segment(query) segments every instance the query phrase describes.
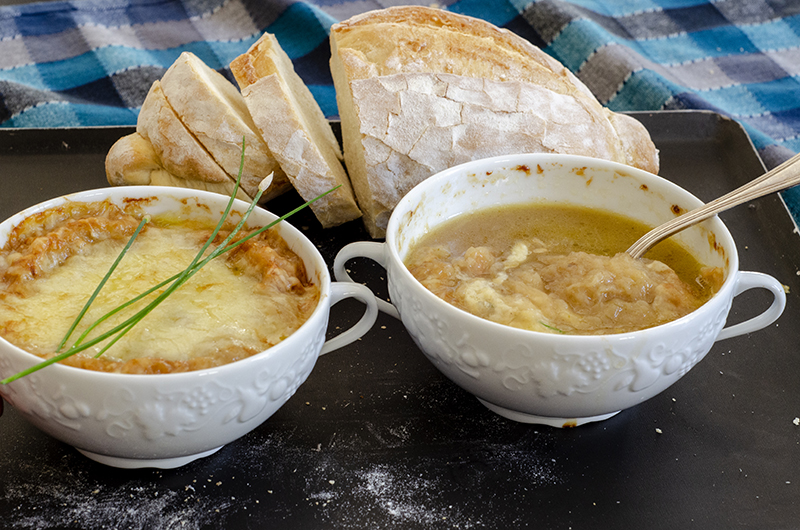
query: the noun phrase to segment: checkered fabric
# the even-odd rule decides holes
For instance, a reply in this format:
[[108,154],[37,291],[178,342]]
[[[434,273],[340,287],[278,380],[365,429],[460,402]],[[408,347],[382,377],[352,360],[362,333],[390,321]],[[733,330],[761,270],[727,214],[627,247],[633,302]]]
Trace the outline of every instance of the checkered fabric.
[[[461,0],[436,4],[451,11],[481,18],[520,34],[566,65],[593,91],[601,103],[614,110],[709,109],[734,118],[745,126],[767,166],[773,166],[800,149],[800,0],[550,0]],[[275,34],[328,117],[338,114],[328,64],[328,30],[333,23],[364,11],[397,5],[390,0],[321,0],[298,2],[286,0],[78,0],[0,7],[0,127],[50,127],[134,124],[141,104],[152,81],[158,79],[183,50],[189,50],[231,79],[227,64],[254,43],[263,30]]]

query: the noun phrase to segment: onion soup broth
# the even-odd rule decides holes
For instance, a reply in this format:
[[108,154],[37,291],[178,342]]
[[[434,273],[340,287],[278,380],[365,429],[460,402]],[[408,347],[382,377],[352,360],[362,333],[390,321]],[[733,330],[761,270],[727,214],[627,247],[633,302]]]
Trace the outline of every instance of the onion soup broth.
[[413,246],[405,260],[407,268],[423,285],[448,303],[485,319],[519,328],[552,333],[587,334],[621,333],[656,326],[684,316],[700,306],[718,290],[724,280],[722,268],[704,267],[696,258],[672,240],[667,240],[654,247],[645,259],[635,260],[623,252],[650,228],[643,223],[612,212],[580,206],[551,203],[538,203],[527,205],[516,205],[478,211],[451,219],[424,236]]

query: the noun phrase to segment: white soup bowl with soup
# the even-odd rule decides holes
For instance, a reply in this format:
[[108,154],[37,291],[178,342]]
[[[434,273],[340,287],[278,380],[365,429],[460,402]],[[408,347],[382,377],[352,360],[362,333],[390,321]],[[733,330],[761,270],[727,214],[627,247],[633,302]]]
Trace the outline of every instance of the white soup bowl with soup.
[[[385,242],[354,242],[341,250],[334,263],[334,275],[340,281],[352,281],[345,268],[349,259],[364,257],[377,261],[386,269],[391,303],[378,300],[380,309],[401,319],[417,346],[444,375],[475,396],[492,411],[516,421],[564,427],[602,420],[655,396],[677,381],[705,356],[715,342],[761,329],[778,319],[785,305],[784,287],[773,277],[760,273],[739,271],[737,251],[731,235],[719,218],[711,218],[672,237],[703,265],[721,268],[724,280],[716,293],[700,307],[673,321],[634,331],[596,335],[579,335],[531,331],[489,321],[449,304],[431,292],[411,274],[405,263],[411,251],[424,235],[462,215],[486,209],[539,202],[580,206],[620,213],[653,227],[702,204],[700,200],[675,184],[653,174],[613,162],[571,155],[525,154],[477,160],[441,172],[420,183],[399,202],[388,223]],[[775,299],[766,311],[747,321],[724,327],[734,296],[756,287],[771,290]]]
[[[210,454],[255,429],[277,411],[309,376],[319,356],[348,344],[365,334],[374,324],[378,311],[373,294],[366,287],[350,283],[332,282],[326,264],[314,245],[299,231],[287,222],[281,222],[275,227],[288,246],[302,260],[308,280],[319,288],[318,301],[305,322],[286,338],[265,350],[245,358],[210,368],[173,373],[143,374],[96,371],[57,363],[0,386],[0,395],[25,419],[46,433],[74,447],[93,460],[120,468],[174,468]],[[0,247],[6,245],[11,230],[27,218],[72,202],[90,203],[107,199],[118,205],[135,202],[150,215],[175,214],[186,220],[198,220],[213,227],[224,211],[229,199],[223,195],[202,191],[167,187],[133,186],[86,191],[44,202],[13,216],[0,224]],[[356,298],[367,305],[364,315],[354,326],[326,341],[330,306],[346,298]],[[0,337],[0,380],[9,377],[39,363],[42,359]],[[247,221],[250,227],[266,226],[277,216],[257,207]],[[249,205],[237,199],[233,208],[235,221]],[[179,342],[184,331],[177,326],[173,334]]]

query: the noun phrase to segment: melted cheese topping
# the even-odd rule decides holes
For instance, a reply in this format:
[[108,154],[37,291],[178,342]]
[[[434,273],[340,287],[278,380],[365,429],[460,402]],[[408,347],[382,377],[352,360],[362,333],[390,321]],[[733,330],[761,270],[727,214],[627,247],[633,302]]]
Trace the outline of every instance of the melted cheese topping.
[[[184,285],[173,293],[97,360],[93,357],[106,343],[101,343],[67,360],[71,364],[100,370],[146,373],[181,371],[219,365],[262,351],[286,338],[307,319],[318,301],[318,289],[307,281],[301,260],[288,249],[281,238],[269,232],[208,263]],[[12,249],[4,249],[0,263],[5,288],[0,294],[0,334],[13,343],[37,355],[48,356],[55,352],[65,333],[124,246],[128,237],[117,234],[126,230],[109,229],[93,235],[91,244],[74,242],[74,231],[60,237],[69,245],[46,244],[50,251],[57,246],[67,257],[58,260],[58,266],[45,266],[32,278],[13,273],[15,263],[28,263],[33,253],[41,263],[49,252],[30,250],[41,245],[42,235]],[[92,305],[73,336],[74,341],[92,323],[112,309],[186,268],[210,234],[210,229],[176,225],[168,220],[154,219],[142,232]],[[115,315],[97,329],[104,331],[125,320],[153,299],[156,293]],[[63,229],[63,222],[47,234]],[[123,221],[106,223],[118,228]]]

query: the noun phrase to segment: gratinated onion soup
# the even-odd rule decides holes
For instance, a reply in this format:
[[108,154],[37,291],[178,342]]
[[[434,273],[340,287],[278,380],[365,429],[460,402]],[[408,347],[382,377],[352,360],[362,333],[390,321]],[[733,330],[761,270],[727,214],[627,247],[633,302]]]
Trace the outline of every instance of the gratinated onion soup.
[[[304,264],[274,229],[270,229],[212,260],[99,357],[95,358],[105,342],[60,362],[89,369],[112,372],[151,374],[189,371],[218,366],[259,353],[288,337],[306,321],[319,302],[319,288],[308,279]],[[53,356],[69,327],[132,235],[144,214],[137,200],[128,200],[121,208],[107,200],[98,202],[69,202],[29,217],[13,229],[0,252],[0,335],[17,346],[45,358]],[[72,341],[102,315],[188,267],[211,234],[216,222],[173,212],[153,216],[143,229],[72,335]],[[113,316],[98,327],[100,333],[124,321],[153,299],[153,294]],[[230,233],[232,224],[218,233],[212,249]],[[259,227],[248,227],[235,237],[242,237]]]
[[680,318],[698,308],[720,288],[724,280],[722,268],[704,266],[673,240],[666,240],[652,249],[645,259],[635,260],[623,252],[650,228],[645,224],[616,213],[580,206],[552,203],[536,203],[492,208],[461,215],[444,223],[425,235],[412,247],[405,260],[406,267],[425,287],[450,304],[480,317],[506,325],[535,331],[586,335],[620,333],[648,328]]

